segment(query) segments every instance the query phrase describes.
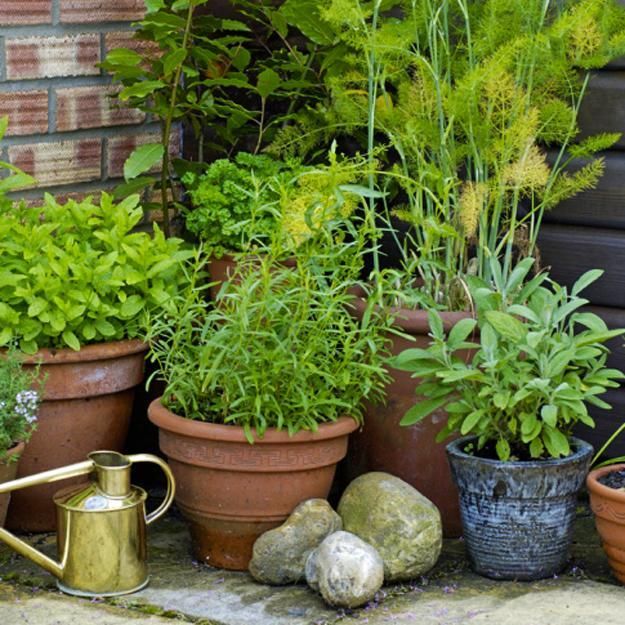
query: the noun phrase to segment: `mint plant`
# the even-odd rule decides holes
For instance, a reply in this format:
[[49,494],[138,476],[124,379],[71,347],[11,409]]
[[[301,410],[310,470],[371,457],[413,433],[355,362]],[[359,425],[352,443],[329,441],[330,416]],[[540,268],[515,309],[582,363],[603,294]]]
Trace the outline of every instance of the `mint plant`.
[[116,203],[105,192],[98,203],[89,198],[81,201],[70,200],[61,205],[48,193],[42,206],[16,205],[4,212],[0,225],[0,248],[3,252],[0,270],[0,347],[16,343],[24,353],[35,353],[38,349],[68,347],[77,351],[81,345],[141,336],[145,315],[155,308],[166,305],[184,280],[180,264],[192,253],[183,249],[180,239],[166,239],[156,224],[152,235],[133,231],[143,218],[143,211],[138,205],[138,196],[131,196],[120,203]]
[[[586,405],[610,408],[600,397],[607,389],[617,387],[625,375],[618,370],[605,367],[608,351],[603,343],[625,333],[625,329],[609,330],[597,315],[578,310],[589,302],[579,295],[603,273],[595,269],[582,275],[569,291],[541,273],[524,284],[534,259],[524,259],[505,280],[501,265],[495,261],[491,265],[494,284],[478,279],[470,280],[470,292],[476,307],[477,319],[466,319],[457,323],[446,337],[440,315],[433,311],[429,313],[431,344],[427,349],[408,349],[393,359],[392,366],[410,373],[422,380],[415,392],[420,399],[404,416],[401,425],[413,425],[437,410],[444,408],[449,416],[438,437],[441,442],[453,433],[476,436],[476,452],[492,453],[502,460],[568,456],[570,452],[569,438],[576,423],[595,426]],[[467,350],[474,351],[467,360]]]

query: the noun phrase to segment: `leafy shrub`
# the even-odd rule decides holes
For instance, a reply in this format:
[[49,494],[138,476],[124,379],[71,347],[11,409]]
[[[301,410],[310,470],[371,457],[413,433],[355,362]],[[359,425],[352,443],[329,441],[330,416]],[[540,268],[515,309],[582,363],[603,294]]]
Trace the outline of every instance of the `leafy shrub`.
[[0,222],[0,248],[2,252],[0,271],[0,346],[17,342],[24,353],[34,353],[38,349],[68,347],[78,351],[81,344],[115,340],[140,336],[145,314],[168,301],[177,291],[183,277],[179,264],[191,254],[181,248],[181,240],[165,238],[156,225],[152,236],[144,232],[132,232],[144,215],[134,195],[117,204],[104,192],[98,204],[90,198],[59,204],[52,195],[46,195],[44,205],[31,207],[19,205],[5,211]]
[[[412,425],[443,406],[448,414],[448,422],[438,436],[439,442],[453,433],[477,436],[477,450],[486,448],[501,460],[567,456],[570,452],[568,439],[576,423],[595,426],[586,406],[611,407],[598,397],[625,377],[622,372],[605,366],[609,350],[602,343],[625,333],[624,329],[610,330],[597,315],[578,310],[588,302],[578,294],[601,275],[602,271],[592,271],[582,275],[569,292],[541,274],[522,285],[534,261],[525,258],[517,267],[507,281],[503,283],[500,264],[493,262],[494,288],[478,278],[471,281],[471,294],[476,304],[478,318],[461,320],[445,337],[440,314],[431,311],[429,320],[432,340],[429,349],[407,349],[393,360],[393,365],[422,379],[416,390],[417,396],[426,397],[407,412],[402,421],[402,425]],[[461,357],[461,350],[476,350],[469,363]],[[480,338],[480,343],[466,342],[477,328]]]

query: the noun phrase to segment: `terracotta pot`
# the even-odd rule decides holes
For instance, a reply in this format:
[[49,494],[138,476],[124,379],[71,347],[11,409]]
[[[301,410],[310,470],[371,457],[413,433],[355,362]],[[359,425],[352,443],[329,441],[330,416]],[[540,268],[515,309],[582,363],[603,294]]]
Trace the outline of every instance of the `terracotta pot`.
[[284,431],[268,430],[263,438],[250,445],[240,427],[194,421],[175,415],[156,400],[149,407],[148,416],[159,428],[160,448],[167,456],[177,484],[176,503],[189,524],[195,558],[212,566],[234,570],[247,570],[254,542],[263,532],[282,524],[299,502],[312,498],[326,498],[331,487],[337,462],[346,455],[348,435],[358,427],[353,419],[344,417],[334,423],[320,425],[317,433],[300,432],[291,437]]
[[[142,382],[144,358],[147,346],[138,339],[85,346],[79,352],[67,349],[41,350],[26,360],[26,365],[40,363],[40,371],[45,380],[43,400],[38,413],[38,425],[23,454],[19,465],[18,478],[84,460],[89,452],[102,449],[122,452],[129,426],[135,387]],[[53,531],[56,527],[56,516],[52,497],[62,486],[80,483],[79,479],[56,484],[43,485],[13,492],[7,520],[7,527],[22,531]]]
[[590,494],[590,503],[595,516],[595,524],[614,575],[621,583],[625,585],[625,492],[605,486],[599,482],[599,478],[614,471],[625,470],[625,464],[616,464],[591,471],[587,477],[586,484]]
[[[17,455],[18,459],[23,452],[25,446],[23,442],[20,442],[8,451],[8,455],[6,459],[0,463],[0,483],[4,483],[16,479],[18,467],[18,462],[15,458]],[[0,494],[0,527],[3,527],[5,522],[10,499],[12,493],[6,493],[4,494]]]
[[[446,422],[447,415],[444,409],[440,409],[419,423],[406,428],[399,424],[404,415],[417,401],[415,390],[421,380],[411,377],[410,373],[388,368],[392,379],[385,389],[386,404],[365,404],[364,427],[350,438],[348,456],[341,469],[345,474],[347,482],[368,471],[383,471],[399,477],[414,487],[436,505],[441,513],[444,536],[456,537],[462,534],[458,492],[452,478],[444,443],[436,443],[435,438]],[[391,352],[395,356],[408,348],[427,348],[430,342],[427,312],[420,310],[392,309],[396,315],[395,326],[414,340],[391,334]],[[442,312],[445,330],[449,331],[459,320],[471,317],[468,312]],[[366,304],[361,298],[355,300],[355,314],[361,316]]]
[[[211,282],[215,284],[209,288],[211,298],[214,300],[219,292],[223,283],[230,280],[237,270],[239,263],[235,257],[229,254],[225,254],[220,258],[210,258],[208,266]],[[280,265],[286,267],[294,267],[296,264],[296,259],[291,257],[279,262]]]

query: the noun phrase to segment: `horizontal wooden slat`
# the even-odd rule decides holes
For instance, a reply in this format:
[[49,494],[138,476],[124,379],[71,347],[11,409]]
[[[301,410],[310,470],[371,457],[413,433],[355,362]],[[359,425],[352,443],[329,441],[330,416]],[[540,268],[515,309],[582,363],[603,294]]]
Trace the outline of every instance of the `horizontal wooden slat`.
[[[591,80],[589,89],[582,103],[579,116],[580,126],[584,136],[604,132],[618,132],[625,133],[625,71],[621,70],[607,71],[608,70],[594,74]],[[616,145],[620,148],[625,148],[625,134]]]
[[580,194],[562,203],[551,211],[546,213],[544,219],[548,223],[572,224],[625,229],[625,154],[613,151],[604,155],[606,166],[605,173],[595,189]]
[[590,269],[599,268],[606,270],[604,275],[586,290],[585,294],[593,305],[610,307],[625,308],[625,231],[575,226],[546,224],[542,227],[539,242],[542,264],[551,268],[551,276],[561,284],[572,285],[581,274]]

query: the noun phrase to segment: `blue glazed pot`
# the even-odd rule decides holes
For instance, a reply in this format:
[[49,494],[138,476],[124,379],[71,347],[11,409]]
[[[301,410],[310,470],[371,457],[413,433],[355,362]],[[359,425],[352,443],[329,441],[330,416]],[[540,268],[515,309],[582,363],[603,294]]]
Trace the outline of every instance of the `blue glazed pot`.
[[472,567],[479,574],[496,579],[534,580],[552,576],[560,571],[568,560],[576,508],[577,494],[583,483],[589,467],[593,450],[591,445],[578,439],[571,439],[572,454],[566,458],[534,461],[505,462],[469,455],[463,451],[468,443],[475,441],[475,437],[464,437],[449,444],[446,448],[454,480],[458,487],[464,537]]

